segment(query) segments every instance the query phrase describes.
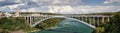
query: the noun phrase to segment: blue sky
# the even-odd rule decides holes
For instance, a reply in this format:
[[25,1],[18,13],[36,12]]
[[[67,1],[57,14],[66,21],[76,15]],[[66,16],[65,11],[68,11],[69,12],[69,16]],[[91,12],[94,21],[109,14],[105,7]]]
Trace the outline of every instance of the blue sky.
[[120,0],[0,0],[0,11],[7,12],[12,12],[16,11],[16,8],[18,8],[20,12],[48,12],[55,13],[70,14],[76,14],[91,13],[106,12],[115,12],[120,11]]

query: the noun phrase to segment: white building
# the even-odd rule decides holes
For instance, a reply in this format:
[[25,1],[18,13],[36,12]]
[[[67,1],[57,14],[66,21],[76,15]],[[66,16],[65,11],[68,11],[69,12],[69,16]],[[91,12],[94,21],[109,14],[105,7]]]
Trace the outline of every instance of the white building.
[[19,17],[19,12],[17,8],[16,11],[15,16],[18,17]]
[[8,17],[12,16],[13,15],[7,12],[5,12],[5,16]]
[[2,16],[3,12],[1,10],[0,12],[0,16]]

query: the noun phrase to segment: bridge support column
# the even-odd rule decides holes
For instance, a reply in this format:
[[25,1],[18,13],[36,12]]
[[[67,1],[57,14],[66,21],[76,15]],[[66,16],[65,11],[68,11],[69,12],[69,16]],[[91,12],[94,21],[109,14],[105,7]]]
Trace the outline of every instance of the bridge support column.
[[92,24],[91,21],[92,23],[91,18],[92,17],[89,17],[88,20],[90,24]]
[[25,21],[27,22],[27,17],[24,16]]
[[100,24],[100,20],[98,16],[97,18],[97,26],[101,25]]
[[85,22],[90,23],[86,20],[88,20],[86,16],[85,18]]
[[32,17],[30,15],[29,19],[30,17],[30,27],[32,24]]
[[96,25],[95,18],[96,17],[92,17],[94,25],[93,23],[94,27]]
[[27,23],[30,23],[30,20],[28,16],[26,16],[24,17]]
[[35,20],[35,16],[34,15],[32,19],[34,20],[32,21],[34,25]]
[[105,20],[105,18],[106,17],[102,16],[102,24],[104,24]]
[[31,22],[33,25],[34,20],[34,16],[30,17],[32,18]]
[[110,17],[108,17],[107,20],[108,23],[110,21]]
[[84,17],[82,17],[82,21],[84,21]]
[[29,23],[29,17],[28,16],[24,17],[26,18],[26,22]]

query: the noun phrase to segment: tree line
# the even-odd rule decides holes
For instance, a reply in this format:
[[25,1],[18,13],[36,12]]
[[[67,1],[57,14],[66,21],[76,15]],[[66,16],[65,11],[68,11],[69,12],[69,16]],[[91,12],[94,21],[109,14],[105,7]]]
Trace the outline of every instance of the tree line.
[[112,19],[111,18],[110,22],[107,22],[102,26],[96,28],[94,33],[120,33],[120,11],[115,13],[114,12]]

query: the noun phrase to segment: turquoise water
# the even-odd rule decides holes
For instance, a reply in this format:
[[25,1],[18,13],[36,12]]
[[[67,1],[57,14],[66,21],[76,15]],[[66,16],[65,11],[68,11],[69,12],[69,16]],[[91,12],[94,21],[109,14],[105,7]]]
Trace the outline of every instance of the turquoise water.
[[33,32],[30,33],[92,33],[93,31],[93,29],[86,25],[81,23],[78,21],[73,20],[69,19],[66,19],[64,20],[58,25],[53,29],[45,30]]

